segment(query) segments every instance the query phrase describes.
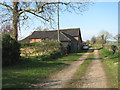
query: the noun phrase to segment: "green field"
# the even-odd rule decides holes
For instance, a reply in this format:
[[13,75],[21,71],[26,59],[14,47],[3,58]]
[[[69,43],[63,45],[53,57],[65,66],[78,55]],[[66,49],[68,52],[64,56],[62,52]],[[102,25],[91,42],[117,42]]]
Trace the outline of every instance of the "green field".
[[38,60],[39,58],[34,57],[30,57],[28,58],[22,57],[20,62],[12,66],[4,67],[3,66],[3,71],[2,76],[3,74],[2,80],[2,84],[3,88],[22,88],[27,87],[31,85],[49,78],[52,75],[56,73],[66,67],[70,65],[70,63],[76,60],[82,56],[86,51],[82,51],[81,53],[72,53],[63,57],[56,59],[44,61]]

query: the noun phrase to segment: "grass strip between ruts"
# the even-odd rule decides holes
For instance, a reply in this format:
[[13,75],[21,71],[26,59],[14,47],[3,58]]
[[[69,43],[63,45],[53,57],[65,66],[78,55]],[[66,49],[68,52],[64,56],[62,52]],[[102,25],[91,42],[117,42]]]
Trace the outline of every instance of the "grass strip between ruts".
[[84,76],[85,73],[88,67],[92,61],[93,60],[89,60],[89,58],[93,58],[94,56],[93,51],[91,52],[90,53],[86,60],[82,63],[80,67],[72,78],[72,80],[65,86],[68,88],[74,88],[79,87],[76,85],[79,85],[80,87],[84,84],[82,83],[81,82],[81,77]]

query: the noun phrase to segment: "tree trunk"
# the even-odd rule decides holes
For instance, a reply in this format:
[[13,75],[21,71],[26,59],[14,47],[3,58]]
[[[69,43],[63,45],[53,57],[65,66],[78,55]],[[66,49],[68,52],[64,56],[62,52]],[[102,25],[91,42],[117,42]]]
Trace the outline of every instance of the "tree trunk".
[[13,2],[13,39],[17,40],[18,36],[18,30],[17,26],[19,18],[18,7],[19,2]]

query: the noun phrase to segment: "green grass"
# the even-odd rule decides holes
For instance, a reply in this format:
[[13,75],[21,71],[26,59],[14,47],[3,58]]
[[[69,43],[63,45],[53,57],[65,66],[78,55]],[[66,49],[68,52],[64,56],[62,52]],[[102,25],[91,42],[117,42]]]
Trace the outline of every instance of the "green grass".
[[108,80],[109,85],[113,88],[118,88],[118,61],[119,63],[118,56],[118,52],[116,52],[113,56],[113,52],[108,50],[104,48],[100,50],[100,55],[103,61],[104,66],[109,82]]
[[102,45],[96,44],[95,43],[92,47],[95,49],[99,49],[102,48]]
[[95,46],[96,48],[94,49],[99,49],[103,47],[101,46]]
[[72,79],[66,86],[68,88],[76,88],[78,84],[79,84],[81,87],[83,83],[81,83],[83,82],[79,83],[79,80],[80,82],[82,75],[83,77],[87,69],[91,62],[91,60],[90,59],[94,57],[94,54],[91,52],[87,58],[82,64],[78,70],[75,74]]
[[83,51],[80,53],[72,53],[63,57],[57,59],[45,61],[38,60],[39,58],[34,57],[30,57],[28,58],[22,57],[20,62],[12,66],[4,67],[3,66],[3,71],[2,76],[3,74],[2,80],[2,84],[3,88],[22,88],[27,87],[31,85],[49,78],[52,75],[56,73],[66,67],[69,66],[70,63],[76,60],[81,56],[87,51]]

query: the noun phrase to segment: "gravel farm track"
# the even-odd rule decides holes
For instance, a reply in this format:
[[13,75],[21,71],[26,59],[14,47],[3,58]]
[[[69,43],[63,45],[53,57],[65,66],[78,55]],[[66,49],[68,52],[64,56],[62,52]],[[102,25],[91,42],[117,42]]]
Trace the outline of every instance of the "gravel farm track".
[[[94,58],[90,59],[92,60],[92,62],[88,68],[84,76],[82,77],[81,82],[83,82],[83,84],[82,88],[110,88],[107,83],[108,80],[107,79],[103,66],[99,56],[99,51],[98,50],[94,50]],[[78,87],[76,88],[79,88],[79,84]]]
[[[99,56],[99,50],[96,50],[95,48],[94,53],[94,57],[90,60],[92,60],[91,64],[89,65],[84,76],[82,76],[80,81],[77,83],[77,87],[75,88],[109,88],[108,84],[107,83],[107,78],[102,64],[101,60]],[[74,62],[73,63],[72,62],[70,66],[62,70],[51,77],[47,80],[42,82],[40,82],[37,84],[32,85],[31,87],[34,88],[67,88],[65,87],[66,85],[66,84],[72,80],[72,78],[78,69],[80,69],[81,64],[85,61],[83,60],[86,60],[90,53],[90,51],[91,49],[80,58]],[[81,83],[83,83],[82,87],[81,85],[80,82]]]

